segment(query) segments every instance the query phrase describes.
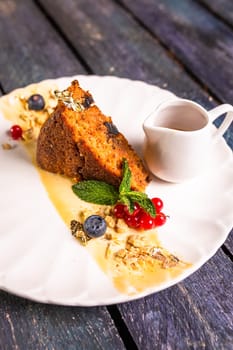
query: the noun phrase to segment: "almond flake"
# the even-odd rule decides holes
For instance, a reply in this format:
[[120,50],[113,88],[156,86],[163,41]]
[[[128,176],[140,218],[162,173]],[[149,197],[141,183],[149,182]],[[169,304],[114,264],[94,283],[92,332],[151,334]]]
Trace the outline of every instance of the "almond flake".
[[14,148],[15,147],[8,143],[3,143],[2,146],[3,150],[10,150]]

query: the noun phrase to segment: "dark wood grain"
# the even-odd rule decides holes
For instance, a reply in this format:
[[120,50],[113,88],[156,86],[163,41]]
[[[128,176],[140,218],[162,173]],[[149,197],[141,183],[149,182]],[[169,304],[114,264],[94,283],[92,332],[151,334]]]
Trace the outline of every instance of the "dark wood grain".
[[198,0],[200,3],[206,5],[208,9],[209,9],[215,13],[216,15],[220,17],[226,22],[233,27],[233,2],[230,0],[220,0],[216,1],[210,0]]
[[[144,80],[169,89],[181,96],[193,99],[210,108],[217,102],[202,88],[206,86],[222,101],[228,100],[227,88],[221,84],[227,76],[231,81],[231,52],[223,60],[219,52],[222,44],[222,55],[226,55],[225,42],[231,38],[226,26],[193,1],[185,1],[194,10],[192,23],[192,12],[185,13],[185,3],[177,0],[154,2],[146,0],[142,2],[124,0],[124,5],[133,10],[133,15],[114,1],[108,0],[94,1],[90,0],[68,1],[57,0],[19,1],[0,1],[0,39],[2,50],[0,57],[0,82],[5,91],[36,81],[47,78],[80,73],[87,71],[97,74],[110,74]],[[120,335],[124,337],[124,331],[127,326],[139,349],[213,349],[228,350],[233,342],[232,311],[232,263],[226,250],[221,250],[197,272],[182,283],[162,292],[134,302],[118,305],[121,320],[116,322],[121,331]],[[123,349],[124,345],[108,312],[105,307],[87,308],[62,307],[38,304],[0,292],[0,349]],[[203,74],[204,69],[210,72],[215,64],[215,44],[219,60],[225,64],[224,73],[219,73],[217,61],[214,84],[209,78],[209,73]],[[205,68],[201,57],[199,64],[194,61],[199,55],[203,44],[208,55],[208,61]],[[205,28],[200,22],[210,18],[205,35],[199,42],[199,36]],[[185,49],[176,47],[178,40],[171,32],[175,29]],[[211,24],[216,32],[216,38],[209,40]],[[225,244],[229,252],[232,247],[232,234]],[[153,21],[162,14],[164,20],[154,26]],[[232,142],[232,131],[227,134],[228,142]],[[191,51],[188,56],[190,62],[186,57],[188,47]],[[138,23],[144,19],[144,27]],[[206,48],[208,42],[213,47]],[[127,325],[121,327],[123,320]],[[178,63],[174,56],[180,58]],[[136,11],[139,5],[140,13]],[[204,15],[197,19],[200,13]],[[215,91],[212,87],[216,83]],[[167,31],[163,32],[164,25]],[[150,34],[146,28],[150,28]]]
[[195,350],[206,349],[231,350],[233,339],[233,313],[232,304],[233,300],[232,293],[233,289],[232,280],[232,264],[220,250],[212,259],[193,275],[178,285],[144,299],[139,300],[132,303],[126,303],[118,306],[123,318],[127,324],[132,335],[137,344],[139,349],[145,350],[158,349],[197,349]]
[[175,55],[196,78],[201,81],[203,85],[208,87],[212,93],[218,97],[223,102],[233,103],[233,84],[232,73],[233,51],[233,34],[232,30],[215,16],[210,13],[202,6],[199,3],[192,0],[163,0],[159,1],[147,0],[143,1],[137,0],[133,1],[127,0],[121,0],[124,5],[133,12],[136,17],[165,45],[172,51]]
[[[233,228],[227,239],[225,243],[224,244],[229,252],[231,253],[231,258],[232,256],[233,258]],[[232,257],[232,262],[233,260],[233,259]]]
[[46,18],[32,1],[28,0],[19,1],[15,0],[9,1],[0,1],[0,41],[1,45],[0,64],[0,82],[6,93],[7,92],[17,87],[22,86],[45,79],[81,73],[85,73],[84,69],[68,46],[53,28]]
[[111,349],[126,349],[106,308],[102,307],[83,308],[79,307],[66,307],[36,303],[8,294],[4,292],[0,292],[0,350],[38,350],[51,349],[62,350],[66,349],[91,350],[102,349],[106,350]]
[[124,76],[133,79],[143,80],[168,89],[183,97],[188,97],[210,106],[208,94],[200,90],[199,85],[194,82],[186,73],[182,66],[173,60],[169,52],[164,49],[153,37],[142,28],[138,24],[132,17],[113,1],[105,0],[94,1],[90,0],[69,1],[57,0],[56,3],[52,0],[38,0],[42,7],[49,15],[64,34],[69,40],[78,53],[86,62],[95,74]]

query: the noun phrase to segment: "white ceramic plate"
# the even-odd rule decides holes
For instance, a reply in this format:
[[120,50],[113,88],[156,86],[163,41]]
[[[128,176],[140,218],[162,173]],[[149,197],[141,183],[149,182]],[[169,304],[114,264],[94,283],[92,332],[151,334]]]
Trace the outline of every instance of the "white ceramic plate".
[[[232,226],[233,190],[233,172],[232,153],[222,137],[213,147],[213,156],[207,172],[202,177],[183,184],[170,184],[154,179],[146,191],[152,196],[160,196],[164,200],[166,212],[170,215],[170,219],[166,225],[159,230],[159,237],[164,247],[194,265],[178,277],[133,296],[129,296],[118,292],[107,277],[98,267],[85,248],[80,246],[73,238],[49,199],[36,170],[32,165],[24,149],[18,146],[12,153],[0,149],[0,197],[0,288],[24,297],[42,302],[69,305],[80,305],[87,306],[117,303],[132,300],[166,288],[182,280],[196,270],[211,257],[224,242]],[[91,91],[97,103],[105,114],[111,115],[119,130],[124,133],[132,145],[141,153],[144,136],[141,124],[146,116],[163,100],[177,98],[169,92],[142,82],[113,77],[80,76],[57,79],[56,82],[61,89],[66,88],[72,79],[77,78],[83,87]],[[0,114],[0,145],[6,140],[5,132],[11,124]]]

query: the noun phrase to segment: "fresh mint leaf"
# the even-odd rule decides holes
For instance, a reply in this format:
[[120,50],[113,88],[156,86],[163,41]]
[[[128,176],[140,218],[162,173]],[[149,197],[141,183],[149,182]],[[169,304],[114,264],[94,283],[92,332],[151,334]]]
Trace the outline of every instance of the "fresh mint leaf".
[[127,192],[130,191],[131,183],[131,176],[132,178],[131,172],[128,165],[128,161],[125,159],[123,159],[122,168],[122,172],[123,174],[121,183],[119,187],[119,194],[122,195]]
[[130,196],[124,195],[120,195],[119,198],[119,202],[127,206],[129,213],[132,214],[134,210],[134,201],[132,201]]
[[140,200],[139,199],[138,203],[150,216],[154,218],[156,215],[155,207],[154,206],[152,202],[149,198],[144,198]]
[[126,159],[123,159],[122,172],[123,170],[123,176],[119,189],[119,201],[123,204],[127,205],[130,214],[131,213],[132,213],[134,209],[134,203],[136,202],[149,214],[153,217],[155,217],[156,213],[155,212],[155,208],[152,202],[145,193],[136,191],[131,191],[131,179],[132,175]]
[[123,159],[122,166],[122,180],[118,190],[113,186],[109,184],[102,181],[92,180],[84,180],[73,185],[72,188],[73,192],[81,199],[87,202],[102,205],[114,205],[118,202],[122,203],[128,207],[129,213],[133,213],[134,209],[134,203],[137,202],[141,208],[142,208],[149,214],[153,217],[156,215],[155,208],[152,202],[145,193],[131,190],[131,179],[132,175],[126,159]]
[[122,205],[123,204],[127,206],[130,206],[130,202],[127,196],[123,195],[119,197],[119,201]]
[[87,202],[103,205],[113,205],[118,201],[119,197],[119,195],[117,189],[113,186],[102,181],[92,180],[84,180],[73,185],[72,188],[73,192],[81,199]]
[[130,201],[133,202],[137,202],[147,213],[153,217],[155,217],[156,213],[154,205],[152,201],[148,198],[147,194],[140,192],[135,191],[131,191],[126,194],[129,199],[130,197]]
[[128,191],[126,194],[126,195],[131,197],[134,201],[137,201],[137,199],[146,198],[148,198],[147,194],[142,192],[134,191]]

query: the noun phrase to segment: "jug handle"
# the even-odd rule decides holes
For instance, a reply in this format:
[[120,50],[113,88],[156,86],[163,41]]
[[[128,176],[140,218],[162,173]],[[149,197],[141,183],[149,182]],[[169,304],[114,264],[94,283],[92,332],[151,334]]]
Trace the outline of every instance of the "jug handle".
[[226,113],[226,114],[220,126],[217,130],[215,134],[216,137],[218,135],[222,136],[231,124],[233,120],[233,106],[229,104],[223,104],[216,107],[208,112],[210,122],[212,122],[222,115]]

